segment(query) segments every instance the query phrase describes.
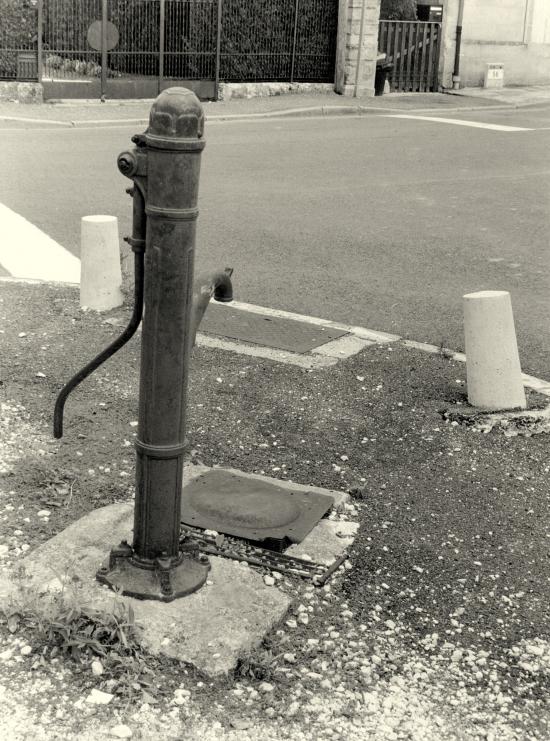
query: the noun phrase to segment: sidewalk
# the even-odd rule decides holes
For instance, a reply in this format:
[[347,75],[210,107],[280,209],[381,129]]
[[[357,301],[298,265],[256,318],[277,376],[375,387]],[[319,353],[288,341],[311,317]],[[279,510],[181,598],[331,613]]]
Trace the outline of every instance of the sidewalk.
[[[289,115],[299,116],[316,115],[359,115],[382,110],[414,111],[436,111],[455,112],[491,108],[495,109],[550,103],[550,88],[532,87],[528,88],[506,88],[500,91],[489,91],[478,88],[471,88],[451,93],[393,93],[370,98],[347,98],[334,93],[298,94],[291,93],[284,95],[260,97],[245,99],[231,99],[226,102],[203,102],[206,118],[212,120],[229,118]],[[16,103],[0,103],[0,121],[39,122],[54,125],[89,125],[93,123],[118,123],[147,121],[152,100],[108,101],[103,104],[97,101],[74,101],[36,105],[23,105]]]
[[[7,741],[26,738],[99,740],[117,737],[172,739],[358,740],[548,739],[550,729],[545,691],[550,673],[550,575],[548,571],[548,439],[526,417],[516,424],[472,419],[460,412],[465,408],[465,366],[446,352],[432,352],[398,340],[374,343],[330,366],[307,368],[203,345],[194,350],[189,395],[189,432],[193,446],[193,460],[350,493],[346,517],[360,523],[349,566],[323,589],[304,588],[285,620],[227,681],[212,681],[172,662],[147,659],[152,673],[148,690],[125,693],[105,675],[93,673],[90,665],[53,657],[36,632],[14,624],[0,626],[0,691],[5,706],[0,731]],[[117,335],[121,309],[108,316],[80,312],[75,288],[2,282],[0,288],[3,354],[0,500],[2,508],[0,557],[5,567],[16,566],[24,554],[88,512],[112,502],[132,501],[134,461],[132,442],[137,411],[139,342],[135,339],[78,388],[67,403],[64,439],[51,439],[52,406],[61,384]],[[85,699],[94,688],[116,695],[109,705],[92,705]],[[547,406],[547,398],[529,391],[530,408]]]

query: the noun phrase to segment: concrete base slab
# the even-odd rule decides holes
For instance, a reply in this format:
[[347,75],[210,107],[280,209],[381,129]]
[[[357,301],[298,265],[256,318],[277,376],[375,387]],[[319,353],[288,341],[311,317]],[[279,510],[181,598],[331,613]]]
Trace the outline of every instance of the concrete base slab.
[[[120,597],[125,604],[131,604],[140,629],[143,646],[154,655],[162,655],[192,664],[207,675],[216,676],[228,674],[236,665],[239,657],[259,645],[271,628],[284,618],[292,599],[277,587],[265,585],[262,574],[244,563],[210,556],[211,570],[206,584],[197,592],[169,603]],[[96,581],[95,574],[108,555],[111,548],[123,539],[132,540],[134,502],[126,502],[97,509],[85,516],[17,562],[17,568],[23,566],[28,577],[27,586],[45,599],[37,601],[46,616],[52,607],[46,595],[58,593],[64,588],[64,580],[74,576],[80,581],[79,601],[99,609],[112,610],[114,595],[110,589]],[[331,563],[353,539],[356,527],[354,523],[325,520],[320,521],[302,543],[287,551],[296,555],[305,553],[322,563]],[[346,502],[348,495],[335,491],[277,480],[277,485],[306,492],[312,490],[333,497],[337,511]],[[6,574],[0,576],[0,603],[5,605],[12,599],[16,602],[20,585]],[[211,470],[205,466],[188,464],[184,468],[184,482]],[[223,469],[241,476],[273,482],[269,477],[229,469]]]
[[[225,675],[234,668],[239,657],[259,644],[267,633],[286,613],[291,601],[288,595],[276,588],[264,585],[262,575],[245,564],[210,556],[211,571],[206,585],[196,593],[170,603],[143,601],[127,597],[119,598],[134,608],[136,622],[141,625],[141,639],[145,648],[155,655],[162,655],[190,663],[210,676]],[[130,542],[133,522],[133,502],[104,507],[85,516],[39,547],[20,562],[29,577],[29,585],[40,595],[61,590],[63,575],[76,576],[81,580],[80,600],[99,609],[112,610],[113,591],[95,581],[95,573],[112,547],[126,537]],[[5,605],[10,597],[17,599],[17,584],[4,575],[0,580],[0,598]],[[40,602],[46,612],[49,606],[46,599]]]
[[317,562],[329,565],[343,554],[346,549],[352,544],[358,528],[358,523],[346,521],[335,521],[323,519],[317,525],[304,539],[301,543],[290,546],[285,552],[288,555],[301,558],[305,555]]

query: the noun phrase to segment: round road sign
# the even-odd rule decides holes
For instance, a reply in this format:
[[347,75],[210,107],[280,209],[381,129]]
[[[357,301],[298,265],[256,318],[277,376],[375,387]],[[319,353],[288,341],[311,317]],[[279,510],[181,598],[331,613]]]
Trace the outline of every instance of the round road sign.
[[[87,38],[88,44],[95,50],[101,51],[102,22],[100,20],[96,20],[88,27]],[[109,21],[106,22],[106,50],[109,51],[113,49],[117,46],[119,39],[119,33],[117,27]]]

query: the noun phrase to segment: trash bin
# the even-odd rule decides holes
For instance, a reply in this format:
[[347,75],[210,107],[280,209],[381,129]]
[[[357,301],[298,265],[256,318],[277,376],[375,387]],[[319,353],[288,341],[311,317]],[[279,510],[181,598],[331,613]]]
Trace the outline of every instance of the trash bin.
[[385,83],[388,75],[393,68],[393,64],[383,61],[379,61],[381,62],[377,62],[375,73],[375,81],[374,85],[375,89],[375,96],[379,96],[383,95],[384,91]]

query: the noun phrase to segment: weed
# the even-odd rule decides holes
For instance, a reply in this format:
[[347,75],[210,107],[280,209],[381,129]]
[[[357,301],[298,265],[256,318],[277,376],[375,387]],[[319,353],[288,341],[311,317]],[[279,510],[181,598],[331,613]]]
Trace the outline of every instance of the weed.
[[274,637],[268,637],[258,646],[242,654],[238,661],[234,671],[234,679],[245,678],[263,681],[274,679],[276,674],[278,682],[282,679],[282,675],[276,672],[276,668],[280,665],[284,650],[282,650],[282,642]]
[[234,671],[235,678],[246,678],[258,680],[268,680],[273,678],[274,670],[277,664],[278,656],[268,649],[261,647],[257,649],[246,653],[241,656]]
[[42,650],[32,667],[48,666],[48,661],[58,657],[70,661],[80,669],[90,669],[93,662],[100,662],[102,686],[115,694],[130,699],[139,694],[142,701],[153,701],[157,690],[152,681],[153,672],[147,663],[147,658],[142,649],[138,637],[138,628],[132,607],[121,600],[119,594],[114,593],[112,606],[110,610],[96,608],[82,602],[80,593],[81,583],[77,576],[71,576],[69,572],[56,576],[61,589],[54,593],[48,592],[46,596],[39,595],[22,567],[11,576],[17,585],[17,594],[2,611],[8,630],[12,633],[26,630],[32,634],[34,641]]
[[438,349],[438,354],[447,359],[452,359],[454,355],[454,352],[445,346],[443,338],[440,342]]

